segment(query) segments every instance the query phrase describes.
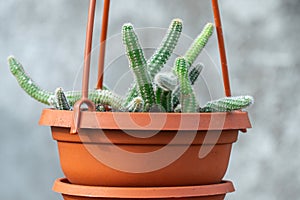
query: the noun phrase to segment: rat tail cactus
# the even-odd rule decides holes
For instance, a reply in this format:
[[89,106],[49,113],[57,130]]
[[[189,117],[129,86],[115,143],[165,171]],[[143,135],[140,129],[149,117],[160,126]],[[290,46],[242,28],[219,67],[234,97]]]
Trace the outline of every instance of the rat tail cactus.
[[156,104],[161,106],[162,109],[161,110],[165,112],[172,112],[173,110],[172,93],[172,91],[167,91],[159,87],[157,87],[156,94]]
[[144,102],[144,111],[149,111],[152,106],[155,102],[155,97],[152,82],[150,75],[147,70],[147,63],[142,49],[140,45],[136,34],[134,31],[132,24],[127,24],[123,25],[122,33],[123,37],[123,42],[126,48],[126,50],[127,56],[129,60],[130,66],[135,76],[135,78],[139,93],[142,98]]
[[156,85],[156,104],[161,106],[165,112],[172,112],[173,110],[173,99],[172,95],[173,91],[176,87],[178,83],[177,77],[172,73],[158,73],[155,77],[154,81]]
[[253,104],[254,100],[253,97],[249,96],[239,96],[235,97],[226,97],[216,100],[208,102],[204,107],[199,110],[202,112],[228,112],[236,110],[240,110],[245,108],[252,104]]
[[189,65],[189,67],[194,63],[198,56],[201,52],[203,50],[212,34],[213,34],[214,26],[212,23],[208,23],[200,34],[194,41],[186,53],[184,57],[188,63]]
[[[15,77],[22,89],[30,96],[38,101],[42,103],[56,107],[60,109],[62,108],[60,104],[66,104],[62,107],[66,106],[65,108],[67,109],[66,102],[69,102],[70,107],[74,105],[81,97],[81,91],[68,91],[63,93],[61,89],[57,89],[55,93],[46,91],[46,90],[40,88],[30,77],[25,71],[22,65],[12,56],[8,57],[8,62],[11,72]],[[106,104],[111,105],[113,109],[120,110],[124,110],[123,104],[124,100],[116,94],[108,90],[90,90],[89,93],[89,99],[96,104]],[[67,98],[64,101],[63,98]]]
[[178,78],[180,87],[180,95],[181,111],[185,113],[188,112],[192,113],[193,112],[197,112],[197,109],[199,106],[196,99],[195,94],[190,82],[188,74],[188,67],[189,63],[182,57],[176,58],[174,71]]
[[[99,90],[93,90],[89,92],[88,98],[96,105],[98,104],[103,105],[109,105],[115,111],[124,111],[125,109],[123,105],[124,103],[124,99],[120,96],[113,92],[108,90],[103,90],[97,89]],[[80,99],[79,97],[78,101]],[[77,101],[76,99],[75,103]]]
[[62,88],[57,88],[55,91],[53,106],[57,109],[60,110],[70,110],[72,109],[67,98],[66,97],[64,92]]
[[[153,79],[158,72],[162,69],[172,54],[177,44],[181,34],[182,30],[182,20],[180,19],[174,19],[171,23],[166,34],[161,43],[160,46],[151,57],[147,62],[147,69],[149,73],[151,78]],[[132,99],[138,96],[137,87],[135,83],[132,88],[131,87],[126,96],[126,101],[125,105],[126,105],[133,100]]]
[[169,27],[168,31],[166,35],[162,41],[159,48],[157,49],[153,55],[149,60],[147,63],[149,72],[152,78],[154,78],[157,73],[161,70],[168,60],[172,54],[177,44],[181,34],[183,25],[182,24],[182,20],[180,19],[174,19],[171,23]]
[[[199,76],[201,72],[204,67],[205,66],[201,63],[198,64],[194,66],[191,66],[189,70],[189,78],[192,86],[197,81]],[[177,87],[173,90],[173,95],[172,93],[173,99],[172,97],[173,105],[173,106],[175,109],[180,102],[179,100],[180,96],[180,88],[179,86]]]
[[[122,30],[122,37],[129,63],[129,66],[133,73],[135,78],[133,86],[126,95],[125,99],[106,88],[102,90],[90,90],[87,97],[95,104],[97,111],[104,112],[110,111],[133,112],[145,112],[149,111],[158,112],[180,112],[184,113],[207,112],[228,112],[245,108],[253,103],[253,98],[249,96],[227,97],[221,99],[208,102],[203,108],[200,108],[198,103],[192,86],[199,77],[204,65],[200,64],[194,66],[193,64],[207,43],[213,32],[214,28],[213,24],[208,23],[191,45],[183,57],[179,57],[175,60],[173,72],[160,72],[170,58],[177,44],[182,31],[182,21],[179,19],[174,19],[171,23],[167,32],[159,47],[147,62],[137,36],[132,25],[128,23],[123,25]],[[33,98],[40,102],[54,107],[59,110],[71,110],[75,103],[81,99],[82,95],[81,91],[68,91],[64,92],[62,88],[58,88],[53,92],[46,91],[37,85],[25,71],[23,67],[14,57],[10,56],[8,59],[10,70],[17,80],[22,89]]]
[[8,62],[10,69],[11,73],[15,76],[18,82],[21,87],[27,94],[35,99],[40,102],[45,104],[50,105],[50,98],[55,94],[42,89],[28,76],[24,70],[23,66],[12,56],[11,56],[9,57],[8,58]]

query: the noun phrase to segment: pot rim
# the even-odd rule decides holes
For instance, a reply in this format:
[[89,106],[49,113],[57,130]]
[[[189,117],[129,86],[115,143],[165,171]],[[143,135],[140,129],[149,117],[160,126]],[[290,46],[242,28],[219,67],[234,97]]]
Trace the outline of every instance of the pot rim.
[[[126,130],[196,130],[244,130],[252,127],[247,112],[239,111],[230,112],[202,113],[139,113],[117,112],[100,112],[82,111],[80,123],[80,128],[97,129],[108,129],[115,130],[119,129]],[[58,110],[50,109],[44,109],[39,120],[39,125],[70,128],[74,122],[74,115],[73,111]],[[128,121],[128,123],[123,121]]]
[[183,186],[161,187],[114,187],[92,186],[80,185],[70,184],[66,178],[58,178],[54,183],[53,187],[53,191],[67,195],[89,197],[117,198],[170,198],[170,197],[174,198],[187,197],[206,196],[221,195],[235,191],[232,181],[223,181],[217,184],[204,185],[194,186]]

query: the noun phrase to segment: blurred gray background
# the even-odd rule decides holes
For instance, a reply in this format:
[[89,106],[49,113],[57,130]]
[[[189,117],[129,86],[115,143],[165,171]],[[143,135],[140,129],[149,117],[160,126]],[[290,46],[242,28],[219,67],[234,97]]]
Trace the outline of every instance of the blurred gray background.
[[[229,0],[220,1],[233,95],[247,94],[254,95],[256,102],[249,110],[253,128],[246,134],[241,134],[237,143],[234,144],[232,155],[226,178],[234,182],[236,189],[235,193],[227,195],[227,200],[266,200],[299,199],[300,193],[300,135],[297,128],[300,120],[300,54],[299,41],[300,1],[296,0]],[[50,190],[55,179],[63,176],[59,164],[56,143],[52,140],[49,127],[37,126],[42,109],[47,107],[30,98],[22,91],[9,71],[6,60],[7,56],[14,55],[22,62],[26,70],[36,82],[46,89],[53,91],[57,87],[62,86],[65,90],[80,89],[80,78],[75,79],[82,65],[88,4],[88,0],[53,0],[49,1],[27,0],[0,1],[0,77],[1,99],[0,111],[1,121],[0,163],[0,199],[13,200],[45,200],[62,199],[59,195]],[[172,18],[178,17],[184,20],[184,35],[195,38],[207,21],[213,21],[210,0],[112,0],[109,27],[109,37],[119,33],[124,22],[132,22],[137,28],[150,27],[158,27],[167,28]],[[215,34],[206,49],[211,58],[220,67]],[[98,0],[97,9],[94,47],[99,44],[99,35],[102,1]],[[105,77],[105,83],[114,88],[113,75],[121,72],[111,67]],[[92,75],[95,79],[96,65],[92,65]],[[160,38],[151,37],[147,39],[159,42]],[[91,88],[96,83],[92,79]],[[107,78],[110,73],[113,78]],[[115,51],[109,48],[109,52]]]

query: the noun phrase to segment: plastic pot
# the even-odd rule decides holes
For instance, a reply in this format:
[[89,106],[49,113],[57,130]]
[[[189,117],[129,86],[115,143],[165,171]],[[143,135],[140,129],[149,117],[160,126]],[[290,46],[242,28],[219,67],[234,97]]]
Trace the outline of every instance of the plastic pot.
[[162,200],[173,199],[175,198],[179,200],[182,199],[209,200],[224,200],[226,193],[234,192],[234,187],[231,181],[224,181],[218,184],[196,186],[156,187],[112,187],[90,186],[86,186],[70,184],[66,179],[57,179],[54,184],[53,189],[54,191],[62,194],[65,200],[112,200],[117,199],[121,200],[134,199],[158,199]]
[[219,113],[198,113],[192,114],[160,113],[117,113],[109,112],[105,113],[97,112],[82,112],[81,127],[77,134],[69,134],[73,121],[73,112],[45,109],[41,115],[40,124],[51,126],[53,139],[57,141],[61,167],[67,179],[74,184],[96,186],[128,186],[132,187],[161,186],[206,185],[221,182],[227,169],[231,151],[232,145],[237,139],[239,130],[251,127],[247,112]]

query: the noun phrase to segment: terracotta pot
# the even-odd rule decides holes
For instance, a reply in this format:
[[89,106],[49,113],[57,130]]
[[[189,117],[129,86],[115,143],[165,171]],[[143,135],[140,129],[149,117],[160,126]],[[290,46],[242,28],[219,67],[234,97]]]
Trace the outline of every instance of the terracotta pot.
[[96,186],[130,186],[134,187],[161,186],[207,185],[221,182],[227,169],[232,145],[237,139],[239,130],[251,127],[247,113],[243,112],[223,113],[198,113],[194,114],[158,113],[120,113],[82,112],[81,128],[78,134],[73,135],[69,133],[73,120],[73,112],[44,109],[39,124],[51,126],[53,138],[57,140],[62,170],[69,181],[74,184]]
[[187,186],[165,187],[112,187],[90,186],[86,186],[70,184],[66,179],[57,179],[54,184],[53,189],[54,191],[62,194],[65,200],[110,200],[117,199],[121,200],[134,199],[158,199],[162,200],[167,199],[173,199],[175,198],[179,200],[182,199],[209,200],[220,200],[224,199],[226,194],[234,191],[234,187],[231,181],[224,181],[218,184],[195,186]]

